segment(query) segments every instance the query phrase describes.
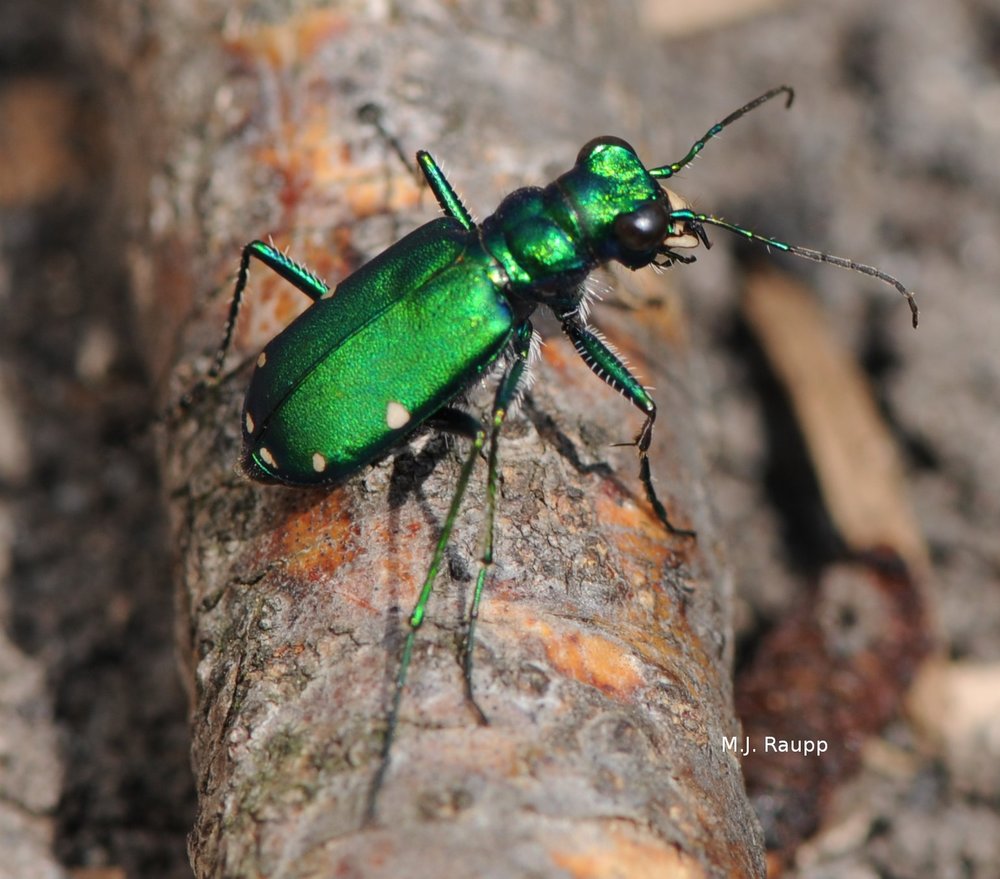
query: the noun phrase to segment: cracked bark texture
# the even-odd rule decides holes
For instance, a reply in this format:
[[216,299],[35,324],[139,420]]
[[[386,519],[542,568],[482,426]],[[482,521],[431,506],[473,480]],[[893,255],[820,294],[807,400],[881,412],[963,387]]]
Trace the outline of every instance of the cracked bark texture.
[[[485,466],[479,466],[416,647],[391,762],[373,825],[363,826],[364,806],[377,766],[406,623],[454,487],[463,445],[429,435],[332,491],[309,491],[253,485],[234,473],[247,361],[306,301],[258,268],[226,378],[161,438],[178,562],[179,636],[193,711],[193,755],[200,805],[190,849],[197,876],[532,876],[763,875],[761,843],[736,761],[722,741],[736,734],[730,679],[730,597],[702,484],[683,320],[662,279],[651,285],[629,276],[632,305],[596,308],[595,320],[655,391],[662,412],[652,453],[658,487],[676,522],[699,530],[697,542],[665,536],[641,494],[634,450],[611,445],[632,439],[642,418],[582,364],[553,321],[536,324],[547,340],[532,389],[504,436],[495,564],[477,629],[475,688],[490,725],[480,725],[464,696],[460,650],[481,538]],[[137,81],[146,115],[135,135],[147,148],[129,154],[136,180],[150,170],[148,225],[132,264],[149,334],[150,363],[165,376],[178,363],[167,397],[175,398],[203,372],[222,325],[236,258],[245,240],[269,236],[333,284],[413,226],[436,215],[432,200],[357,110],[373,101],[406,151],[430,148],[479,217],[519,184],[543,184],[571,164],[581,144],[597,134],[638,132],[643,98],[626,90],[629,61],[609,72],[599,62],[606,52],[640,65],[633,15],[626,5],[558,2],[499,10],[468,3],[346,10],[310,4],[202,4],[194,17],[182,7],[111,6],[123,24],[115,38]]]

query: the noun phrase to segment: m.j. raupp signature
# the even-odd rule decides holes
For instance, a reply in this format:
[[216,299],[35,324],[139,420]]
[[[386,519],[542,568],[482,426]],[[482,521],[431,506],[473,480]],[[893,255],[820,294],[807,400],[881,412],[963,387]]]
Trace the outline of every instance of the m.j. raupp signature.
[[733,737],[723,737],[723,745],[726,750],[745,756],[751,753],[756,753],[759,747],[766,753],[790,753],[808,755],[821,755],[828,750],[829,744],[827,740],[819,739],[782,739],[772,736],[764,736],[762,741],[752,741],[750,737]]

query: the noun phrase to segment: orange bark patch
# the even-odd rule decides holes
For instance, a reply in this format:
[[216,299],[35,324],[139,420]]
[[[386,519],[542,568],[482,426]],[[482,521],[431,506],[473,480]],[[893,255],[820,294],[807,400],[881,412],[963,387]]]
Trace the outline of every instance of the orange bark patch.
[[349,507],[341,490],[328,491],[317,503],[315,492],[305,492],[302,502],[290,507],[287,517],[272,532],[267,548],[267,555],[286,561],[285,571],[304,580],[316,580],[326,576],[339,567],[354,560],[360,553],[357,530],[352,523]]
[[547,623],[533,617],[523,616],[520,627],[537,635],[542,642],[549,662],[564,675],[595,687],[617,699],[628,699],[636,689],[646,684],[630,654],[625,652],[623,643],[597,635],[585,634],[575,630],[557,630]]
[[264,62],[277,69],[289,66],[311,56],[328,40],[346,32],[349,27],[349,18],[342,13],[330,8],[307,11],[295,16],[290,17],[279,24],[241,27],[240,33],[224,39],[226,47],[231,51],[255,62]]
[[701,866],[690,857],[672,845],[636,837],[634,833],[611,828],[592,843],[576,844],[571,848],[550,850],[550,855],[555,864],[577,879],[610,879],[615,876],[630,879],[652,879],[667,876],[677,879],[696,879],[705,875]]

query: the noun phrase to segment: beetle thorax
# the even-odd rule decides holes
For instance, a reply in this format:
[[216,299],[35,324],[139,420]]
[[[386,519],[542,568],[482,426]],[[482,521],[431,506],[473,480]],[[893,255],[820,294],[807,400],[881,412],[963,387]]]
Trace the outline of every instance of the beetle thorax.
[[553,184],[545,188],[526,188],[515,191],[503,200],[496,211],[482,223],[480,235],[484,246],[503,268],[507,275],[509,292],[530,301],[545,301],[545,291],[573,288],[582,282],[598,262],[579,234],[576,223],[561,192]]

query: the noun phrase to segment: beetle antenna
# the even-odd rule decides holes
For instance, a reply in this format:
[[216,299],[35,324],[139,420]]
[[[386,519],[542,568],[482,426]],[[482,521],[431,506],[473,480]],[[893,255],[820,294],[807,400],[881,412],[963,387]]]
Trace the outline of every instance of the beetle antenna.
[[691,147],[687,155],[678,162],[649,169],[648,173],[654,178],[665,179],[673,176],[691,162],[704,148],[709,140],[717,136],[724,129],[737,120],[762,104],[783,93],[787,95],[786,108],[790,107],[794,98],[794,90],[790,87],[783,85],[772,89],[744,105],[714,125],[698,140]]
[[697,234],[698,227],[703,224],[709,224],[732,232],[752,241],[757,241],[769,247],[814,261],[826,263],[841,267],[872,277],[895,288],[907,300],[912,316],[912,324],[915,329],[918,325],[919,311],[912,291],[902,284],[899,280],[875,267],[831,254],[791,244],[756,233],[750,230],[709,215],[697,213],[689,209],[680,209],[670,212],[669,219],[691,224]]

